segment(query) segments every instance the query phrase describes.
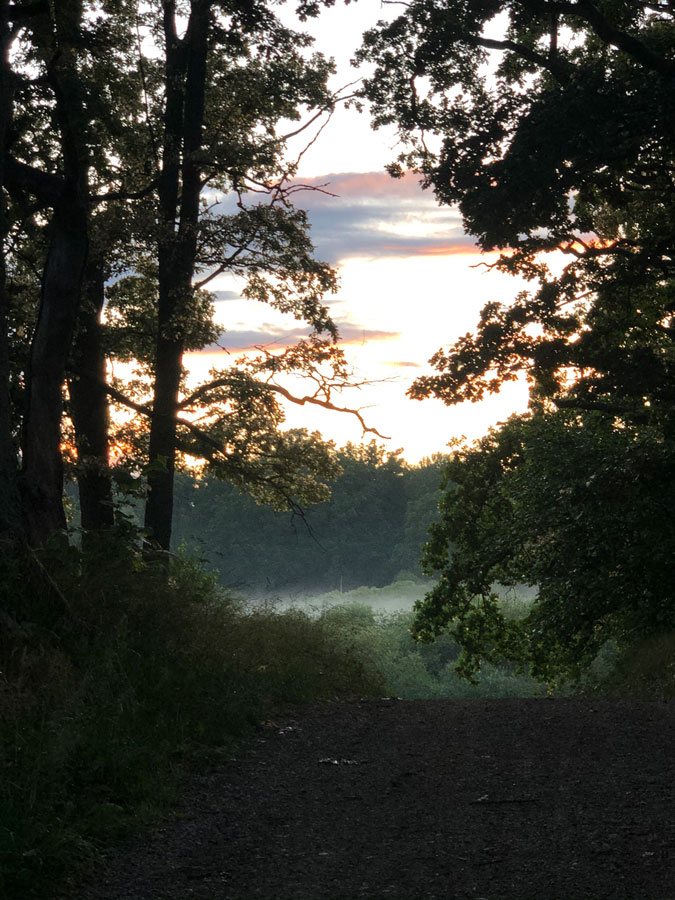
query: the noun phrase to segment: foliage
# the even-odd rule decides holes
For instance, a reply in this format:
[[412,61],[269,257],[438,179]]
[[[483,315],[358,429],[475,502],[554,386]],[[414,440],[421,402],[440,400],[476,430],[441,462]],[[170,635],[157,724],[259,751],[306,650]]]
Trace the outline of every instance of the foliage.
[[611,696],[623,696],[627,694],[643,698],[657,699],[665,701],[675,699],[675,636],[672,632],[654,636],[635,646],[630,648],[601,683],[600,688]]
[[73,875],[111,841],[156,819],[175,798],[181,770],[193,759],[230,751],[234,741],[248,734],[272,704],[383,692],[382,680],[370,660],[356,654],[324,624],[298,612],[245,614],[235,599],[218,589],[213,578],[182,557],[175,560],[167,583],[165,570],[144,563],[122,546],[106,545],[86,556],[59,548],[33,553],[3,572],[3,625],[0,649],[0,767],[5,774],[0,787],[0,898],[53,896],[59,881]]
[[439,457],[411,467],[373,442],[365,446],[349,445],[335,454],[342,473],[331,485],[331,499],[295,515],[263,508],[229,485],[208,477],[196,479],[185,475],[177,479],[175,535],[176,546],[186,546],[220,573],[221,584],[250,593],[270,595],[319,590],[349,590],[360,585],[386,585],[404,570],[420,575],[419,558],[429,524],[437,511],[438,483],[444,460]]
[[[576,676],[593,661],[603,645],[611,639],[622,650],[658,633],[672,630],[675,620],[671,561],[675,543],[672,521],[674,453],[671,445],[664,444],[658,431],[615,426],[604,418],[561,413],[515,418],[471,447],[457,452],[448,467],[440,521],[432,526],[424,562],[429,572],[440,570],[440,582],[418,606],[414,632],[425,640],[448,629],[463,646],[462,670],[469,674],[484,660],[508,659],[531,666],[536,675],[551,680],[561,676]],[[536,585],[538,600],[524,619],[505,620],[492,588],[495,583]]]
[[[482,666],[479,680],[473,685],[457,675],[456,667],[461,647],[448,635],[442,635],[433,644],[412,642],[410,633],[413,615],[410,611],[387,613],[377,610],[377,599],[370,605],[350,602],[351,597],[348,593],[344,598],[346,604],[325,609],[320,618],[332,631],[341,636],[359,657],[369,658],[381,673],[388,693],[401,699],[488,698],[541,696],[545,689],[528,676],[514,674],[513,666],[503,663],[499,666],[487,663]],[[380,598],[386,598],[390,591],[396,591],[396,584],[379,592]],[[356,598],[358,592],[350,592]]]
[[[376,64],[365,90],[378,124],[396,123],[407,146],[392,174],[412,165],[443,203],[458,203],[465,225],[483,250],[501,251],[496,267],[526,277],[532,286],[509,303],[487,303],[475,330],[431,358],[436,372],[416,380],[412,397],[438,396],[448,403],[479,400],[517,377],[529,379],[532,413],[455,456],[446,485],[442,521],[434,528],[426,565],[443,570],[440,583],[418,610],[417,633],[428,638],[448,628],[465,649],[461,668],[469,675],[482,659],[516,659],[542,676],[579,676],[610,638],[624,648],[672,628],[672,536],[667,511],[672,496],[675,406],[673,256],[675,196],[672,179],[675,22],[671,5],[605,0],[571,3],[554,0],[497,0],[485,3],[445,3],[438,0],[413,0],[391,24],[381,23],[366,36],[360,56]],[[524,622],[505,622],[490,588],[495,580],[523,580],[539,587],[539,601]]]

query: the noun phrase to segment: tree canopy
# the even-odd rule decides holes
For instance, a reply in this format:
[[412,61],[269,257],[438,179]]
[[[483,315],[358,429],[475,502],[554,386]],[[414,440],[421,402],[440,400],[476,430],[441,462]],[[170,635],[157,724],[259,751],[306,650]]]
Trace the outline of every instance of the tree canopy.
[[[415,381],[412,397],[438,396],[449,403],[480,399],[513,378],[528,378],[532,410],[455,457],[446,487],[445,511],[427,551],[427,565],[442,570],[441,584],[418,610],[417,631],[424,637],[450,627],[464,644],[466,671],[498,653],[533,665],[539,674],[579,671],[609,636],[625,645],[673,627],[672,539],[666,510],[673,479],[672,453],[675,379],[674,260],[675,218],[673,113],[675,94],[675,17],[671,3],[603,0],[502,0],[474,3],[413,0],[398,18],[367,33],[360,56],[376,64],[365,90],[377,123],[396,123],[407,146],[391,170],[395,176],[411,165],[442,203],[457,203],[466,227],[484,251],[499,251],[498,268],[525,276],[532,284],[511,303],[489,302],[474,330],[432,357],[434,372]],[[515,579],[539,585],[539,604],[525,623],[506,623],[498,614],[490,584]]]
[[[336,289],[336,271],[314,256],[305,212],[297,206],[296,160],[287,154],[287,139],[328,114],[339,100],[326,86],[332,63],[312,50],[309,36],[282,23],[270,3],[233,0],[87,0],[19,4],[0,1],[0,143],[4,269],[0,270],[0,530],[9,546],[17,539],[36,547],[65,531],[63,454],[77,476],[85,537],[115,527],[114,492],[139,484],[146,495],[145,532],[149,541],[166,552],[171,544],[174,471],[190,463],[229,479],[279,508],[323,499],[338,468],[331,445],[302,430],[284,432],[282,400],[340,409],[333,396],[351,380],[324,297]],[[242,278],[244,298],[269,305],[307,325],[308,337],[275,353],[262,348],[215,372],[203,384],[188,386],[182,354],[214,343],[223,326],[215,322],[211,281],[224,272]],[[308,378],[311,389],[298,398],[289,389],[288,376]],[[123,380],[111,374],[111,361],[135,367]],[[316,13],[318,6],[300,6],[299,18]]]

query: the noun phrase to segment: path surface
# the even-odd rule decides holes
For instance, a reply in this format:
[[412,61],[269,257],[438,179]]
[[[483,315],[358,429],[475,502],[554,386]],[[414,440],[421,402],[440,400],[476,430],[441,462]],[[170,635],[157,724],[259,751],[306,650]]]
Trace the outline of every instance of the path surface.
[[244,755],[189,783],[182,820],[122,849],[76,896],[81,900],[235,900],[387,900],[485,898],[489,900],[675,899],[675,703],[548,700],[448,701],[366,701],[315,706],[267,726]]

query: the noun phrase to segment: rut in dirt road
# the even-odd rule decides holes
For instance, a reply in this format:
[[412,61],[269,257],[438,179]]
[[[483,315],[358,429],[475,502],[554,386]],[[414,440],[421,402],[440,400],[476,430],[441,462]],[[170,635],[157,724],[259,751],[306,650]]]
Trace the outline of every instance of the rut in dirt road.
[[72,894],[80,900],[292,900],[386,900],[485,898],[492,900],[675,899],[675,705],[669,702],[550,700],[437,701],[365,701],[312,706],[267,726],[242,755],[207,775],[189,781],[181,820],[119,850],[92,882]]

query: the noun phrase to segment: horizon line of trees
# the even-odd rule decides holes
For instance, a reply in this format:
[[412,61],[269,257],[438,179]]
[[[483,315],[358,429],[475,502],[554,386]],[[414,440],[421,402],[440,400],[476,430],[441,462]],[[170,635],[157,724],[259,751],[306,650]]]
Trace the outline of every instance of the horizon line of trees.
[[419,557],[430,525],[438,515],[439,482],[449,457],[438,454],[415,465],[407,464],[398,453],[388,453],[373,440],[368,444],[349,444],[337,451],[336,457],[342,471],[332,485],[330,499],[305,510],[302,514],[274,510],[260,505],[228,483],[213,479],[196,479],[187,473],[177,476],[174,549],[182,548],[218,573],[219,583],[237,593],[269,597],[386,586],[400,578],[423,581]]

